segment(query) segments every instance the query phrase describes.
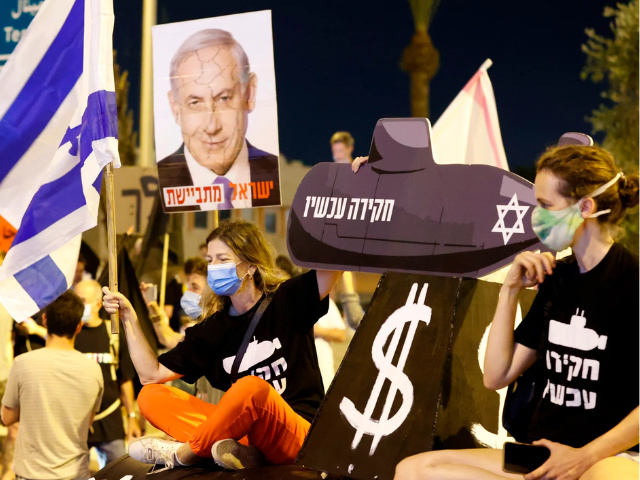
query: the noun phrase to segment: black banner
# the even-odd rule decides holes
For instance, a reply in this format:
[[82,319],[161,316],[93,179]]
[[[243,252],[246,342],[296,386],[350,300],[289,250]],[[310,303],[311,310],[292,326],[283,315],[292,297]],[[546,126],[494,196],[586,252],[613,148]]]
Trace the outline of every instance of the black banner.
[[[483,388],[481,367],[482,345],[496,307],[500,285],[477,280],[390,273],[383,276],[368,310],[354,338],[313,424],[306,441],[296,461],[297,465],[363,480],[393,480],[395,466],[406,457],[437,448],[470,448],[501,439],[498,426],[501,407],[501,394]],[[528,308],[536,292],[525,292],[522,304]]]

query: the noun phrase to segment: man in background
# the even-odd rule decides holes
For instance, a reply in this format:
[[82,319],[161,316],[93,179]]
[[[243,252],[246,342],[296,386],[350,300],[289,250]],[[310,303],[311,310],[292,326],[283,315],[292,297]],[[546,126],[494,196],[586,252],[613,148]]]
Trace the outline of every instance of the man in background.
[[202,314],[201,297],[206,290],[210,290],[207,281],[207,261],[198,257],[191,257],[185,262],[186,288],[179,298],[180,309],[185,313],[187,321],[177,330],[172,328],[166,309],[160,309],[158,303],[147,296],[146,292],[152,285],[143,282],[140,286],[149,310],[149,317],[153,324],[157,336],[163,346],[168,349],[174,348],[184,337],[184,330],[190,326]]
[[181,317],[182,319],[183,314],[180,303],[188,276],[186,270],[187,266],[185,262],[185,265],[180,265],[173,269],[176,273],[171,279],[167,281],[165,289],[165,300],[163,308],[170,321],[169,326],[176,332],[180,332],[182,325]]
[[75,336],[82,330],[83,302],[73,291],[67,291],[45,308],[43,322],[48,333],[45,347],[22,355],[16,358],[10,371],[2,404],[1,415],[2,421],[7,427],[20,421],[13,466],[16,476],[33,480],[89,479],[89,452],[87,440],[95,412],[100,410],[103,391],[103,380],[101,370],[96,363],[74,349]]
[[[0,305],[0,397],[4,395],[6,388],[9,372],[13,359],[13,348],[11,340],[11,336],[13,325],[13,319],[1,303]],[[11,468],[17,432],[17,423],[8,428],[7,435],[2,443],[2,480],[11,480],[14,476]],[[0,251],[0,266],[2,265],[5,255],[4,251]]]
[[80,253],[78,261],[74,275],[73,286],[74,286],[82,280],[91,279],[91,274],[86,271],[86,267],[87,263],[83,255]]
[[121,407],[124,406],[128,419],[128,427],[126,433],[128,443],[140,437],[141,433],[134,407],[134,394],[133,379],[136,374],[126,344],[126,338],[121,327],[119,335],[109,335],[110,327],[100,316],[102,305],[102,294],[100,284],[94,280],[83,280],[75,286],[75,291],[84,303],[84,312],[82,318],[82,329],[75,339],[75,348],[100,366],[103,378],[104,390],[100,411],[96,415],[88,439],[89,447],[97,450],[100,470],[107,464],[126,454],[125,443],[125,432],[122,419]]
[[339,131],[332,136],[330,142],[334,162],[339,163],[352,163],[353,161],[352,155],[354,147],[354,140],[349,132]]
[[331,384],[336,373],[334,361],[334,353],[332,343],[343,343],[346,339],[346,327],[342,316],[334,300],[335,294],[335,290],[331,290],[330,294],[329,307],[327,313],[316,322],[314,329],[315,344],[320,372],[322,377],[325,393]]

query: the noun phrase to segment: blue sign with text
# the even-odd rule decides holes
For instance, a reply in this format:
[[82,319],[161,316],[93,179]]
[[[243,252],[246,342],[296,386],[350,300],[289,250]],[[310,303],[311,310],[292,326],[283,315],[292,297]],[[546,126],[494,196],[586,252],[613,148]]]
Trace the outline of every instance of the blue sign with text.
[[18,43],[23,33],[27,28],[42,4],[44,0],[0,0],[0,68],[4,65]]

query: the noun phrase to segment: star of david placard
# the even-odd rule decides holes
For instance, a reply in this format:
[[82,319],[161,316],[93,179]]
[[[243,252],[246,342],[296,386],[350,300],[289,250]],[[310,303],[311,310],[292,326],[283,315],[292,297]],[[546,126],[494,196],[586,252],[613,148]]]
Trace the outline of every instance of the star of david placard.
[[[502,233],[504,244],[507,245],[513,234],[525,234],[525,230],[523,220],[530,207],[528,206],[520,206],[518,202],[517,193],[514,193],[513,196],[506,206],[502,205],[496,205],[499,217],[498,221],[492,230],[493,233]],[[508,212],[514,211],[518,217],[512,227],[506,227],[505,222],[505,218]]]

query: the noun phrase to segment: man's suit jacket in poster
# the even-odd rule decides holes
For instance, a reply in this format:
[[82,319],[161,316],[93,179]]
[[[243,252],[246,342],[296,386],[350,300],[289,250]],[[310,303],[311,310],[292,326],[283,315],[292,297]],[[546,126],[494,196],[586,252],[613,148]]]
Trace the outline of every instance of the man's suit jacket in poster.
[[[252,198],[252,207],[258,207],[280,205],[279,173],[278,156],[260,150],[253,146],[247,141],[251,182],[272,182],[268,198],[259,198],[254,194]],[[164,188],[195,186],[185,157],[183,144],[176,152],[157,163],[160,195],[164,211],[168,213],[172,212],[201,211],[200,205],[169,207],[165,204]]]

